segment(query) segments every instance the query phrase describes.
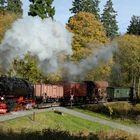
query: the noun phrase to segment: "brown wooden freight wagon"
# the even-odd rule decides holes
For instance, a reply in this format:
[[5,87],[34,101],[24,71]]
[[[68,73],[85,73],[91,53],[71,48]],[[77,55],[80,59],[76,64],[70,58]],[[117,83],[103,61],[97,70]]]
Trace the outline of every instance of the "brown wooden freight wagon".
[[74,83],[70,82],[66,82],[63,84],[64,88],[64,96],[69,96],[73,95],[77,97],[82,97],[87,95],[87,87],[85,83],[78,83],[72,82]]
[[44,99],[48,99],[46,100],[50,99],[48,100],[52,99],[54,100],[57,99],[55,100],[62,98],[64,96],[64,92],[63,87],[62,85],[58,85],[44,84],[34,84],[34,94],[36,98],[42,97]]
[[79,104],[85,103],[84,102],[85,98],[86,100],[87,92],[87,85],[83,82],[65,82],[62,84],[64,88],[64,105]]

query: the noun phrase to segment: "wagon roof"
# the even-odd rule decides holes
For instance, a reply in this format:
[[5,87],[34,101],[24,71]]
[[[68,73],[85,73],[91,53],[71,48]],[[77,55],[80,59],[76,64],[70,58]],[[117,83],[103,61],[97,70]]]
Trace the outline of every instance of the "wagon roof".
[[95,85],[96,86],[99,88],[105,88],[109,86],[109,83],[106,81],[95,81],[93,82]]

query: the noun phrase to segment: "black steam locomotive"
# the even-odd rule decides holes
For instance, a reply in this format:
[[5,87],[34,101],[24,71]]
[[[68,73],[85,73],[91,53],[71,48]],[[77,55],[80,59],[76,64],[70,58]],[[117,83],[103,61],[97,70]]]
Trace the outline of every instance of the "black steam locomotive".
[[13,77],[1,76],[0,79],[0,113],[5,113],[11,111],[23,110],[23,109],[31,107],[28,105],[33,104],[30,106],[35,105],[35,104],[33,100],[34,96],[34,89],[31,83],[23,79]]
[[33,87],[31,83],[30,82],[23,79],[13,77],[1,76],[0,79],[0,96],[17,96],[15,97],[23,96],[27,98],[33,98]]

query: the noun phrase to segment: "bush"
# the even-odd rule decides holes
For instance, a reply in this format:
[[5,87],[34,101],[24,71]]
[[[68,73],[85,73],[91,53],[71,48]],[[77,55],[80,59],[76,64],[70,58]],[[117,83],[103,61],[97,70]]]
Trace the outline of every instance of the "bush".
[[137,105],[133,106],[132,111],[134,115],[140,115],[140,104],[135,104]]
[[127,119],[131,119],[134,123],[140,124],[140,104],[137,104],[133,106],[130,103],[126,102],[120,102],[112,103],[110,102],[106,104],[95,104],[87,106],[82,109],[84,109],[94,112],[103,114],[109,116],[113,118]]
[[41,131],[36,131],[32,132],[28,130],[29,131],[21,131],[21,133],[17,133],[12,130],[6,132],[2,130],[0,132],[0,139],[3,140],[48,140],[46,139],[51,140],[91,140],[89,139],[94,140],[139,140],[139,137],[126,133],[122,131],[111,131],[109,132],[105,131],[95,132],[97,133],[90,132],[90,133],[85,130],[82,131],[77,134],[71,134],[70,132],[66,131],[62,131],[55,129],[44,129]]
[[131,111],[132,107],[129,103],[125,102],[123,103],[114,103],[107,105],[106,105],[109,109],[109,106],[112,110],[112,117],[122,117],[120,118],[128,117],[128,116]]
[[[104,114],[108,116],[110,116],[114,118],[118,118],[119,117],[123,119],[123,118],[127,118],[131,116],[132,116],[133,112],[132,110],[133,110],[132,104],[131,106],[130,104],[126,102],[122,102],[120,103],[117,102],[115,103],[100,104],[96,104],[88,106],[83,109],[85,109],[98,113]],[[137,107],[134,108],[136,108],[135,111],[136,112],[138,113],[139,107],[138,105]]]
[[118,131],[120,130],[116,131],[112,131],[108,132],[102,131],[98,132],[98,136],[99,140],[139,140],[139,136],[135,136],[131,134],[129,134],[123,131]]
[[87,106],[85,109],[95,112],[100,113],[108,113],[108,111],[106,110],[108,110],[106,106],[103,104],[92,104],[94,105]]

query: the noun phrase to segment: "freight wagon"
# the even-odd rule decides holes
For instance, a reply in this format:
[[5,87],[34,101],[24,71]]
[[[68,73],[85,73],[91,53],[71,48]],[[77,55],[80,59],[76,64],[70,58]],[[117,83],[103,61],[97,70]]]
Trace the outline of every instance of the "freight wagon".
[[105,101],[107,95],[106,90],[106,89],[108,86],[108,82],[106,81],[85,81],[83,82],[67,82],[63,83],[64,91],[64,100],[65,104],[70,103],[72,98],[74,104],[89,103],[98,103],[100,101]]
[[108,101],[112,101],[125,100],[134,100],[132,99],[133,97],[133,88],[129,88],[119,87],[108,87],[107,90],[107,97]]
[[63,87],[62,85],[54,84],[56,85],[46,84],[35,84],[33,85],[34,87],[34,91],[35,101],[38,103],[42,102],[47,103],[57,102],[61,100],[60,99],[64,96],[64,92]]
[[87,95],[87,85],[83,82],[62,82],[64,83],[60,83],[63,85],[64,91],[63,103],[61,104],[70,104],[71,102],[71,101],[76,104],[85,103]]

